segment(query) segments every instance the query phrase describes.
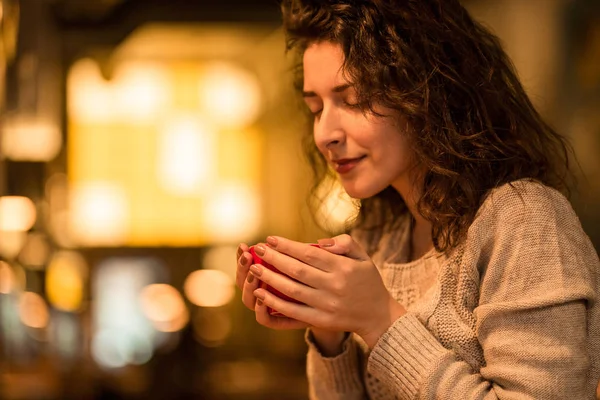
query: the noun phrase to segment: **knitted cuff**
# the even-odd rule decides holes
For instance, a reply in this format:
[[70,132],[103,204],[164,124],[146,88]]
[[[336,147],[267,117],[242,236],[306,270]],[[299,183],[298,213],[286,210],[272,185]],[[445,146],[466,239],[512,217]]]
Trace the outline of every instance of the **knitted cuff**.
[[310,381],[318,380],[320,384],[335,393],[349,393],[363,390],[362,376],[362,368],[360,364],[359,354],[360,350],[359,346],[353,338],[351,334],[347,336],[342,345],[342,353],[333,357],[324,357],[320,352],[315,342],[312,332],[309,327],[306,332],[305,339],[308,346],[307,365],[307,374]]
[[394,323],[386,333],[385,332],[371,351],[366,370],[395,392],[404,394],[403,398],[415,398],[423,381],[442,360],[450,351],[444,348],[438,341],[414,315],[406,314]]

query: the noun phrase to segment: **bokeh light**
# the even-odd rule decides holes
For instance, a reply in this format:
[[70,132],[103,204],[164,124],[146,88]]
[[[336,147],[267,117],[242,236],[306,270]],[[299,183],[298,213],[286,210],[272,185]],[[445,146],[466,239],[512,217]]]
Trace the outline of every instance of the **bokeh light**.
[[33,328],[44,328],[48,325],[49,319],[49,312],[45,301],[39,294],[32,292],[25,292],[21,294],[19,301],[19,313],[21,321],[24,325]]
[[137,365],[141,365],[147,362],[151,359],[153,352],[152,344],[147,337],[133,334],[127,331],[123,332],[116,330],[105,329],[96,333],[92,339],[91,346],[91,351],[93,359],[101,366],[107,368],[120,368],[130,364]]
[[67,77],[67,100],[68,98],[67,110],[70,118],[83,122],[102,123],[113,118],[114,114],[113,107],[112,89],[107,81],[103,79],[99,66],[93,59],[85,58],[77,61],[71,67]]
[[316,216],[321,225],[329,232],[336,233],[345,231],[347,222],[351,221],[357,216],[358,208],[354,201],[345,191],[341,185],[337,180],[327,179],[321,183],[316,192],[317,200],[317,205]]
[[44,234],[40,232],[32,232],[27,235],[25,243],[19,255],[19,261],[30,269],[41,269],[45,266],[49,259],[51,250],[49,242]]
[[0,294],[7,294],[11,293],[14,289],[16,284],[15,280],[16,280],[14,273],[11,268],[9,264],[5,262],[0,260]]
[[71,207],[70,220],[71,232],[75,240],[84,245],[94,246],[111,245],[119,245],[125,242],[128,233],[129,217],[129,208],[128,199],[123,188],[114,183],[102,182],[92,182],[75,186],[71,194]]
[[71,251],[61,251],[54,255],[48,266],[46,276],[46,292],[50,303],[56,308],[63,311],[71,312],[78,311],[81,307],[88,274],[87,265],[81,254]]
[[213,187],[204,210],[204,217],[208,228],[213,235],[215,241],[230,242],[246,241],[251,239],[256,236],[260,228],[261,215],[260,200],[258,189],[252,185],[243,182],[237,183],[230,183],[224,182]]
[[214,150],[216,143],[216,135],[213,128],[196,116],[185,114],[170,117],[163,126],[163,130],[159,135],[157,169],[157,176],[159,184],[168,192],[180,196],[198,196],[205,192],[215,174],[214,167],[215,163]]
[[262,101],[260,87],[256,77],[249,72],[233,64],[221,62],[215,62],[208,65],[203,69],[199,85],[201,110],[218,126],[224,128],[242,128],[252,123],[258,115]]
[[131,123],[140,122],[144,123],[160,117],[161,113],[170,101],[169,78],[165,67],[158,63],[135,61],[121,63],[116,69],[115,74],[111,82],[113,102],[115,109],[115,114]]
[[189,314],[181,294],[173,286],[166,284],[152,284],[145,287],[140,294],[140,299],[142,310],[146,316],[153,324],[156,329],[162,332],[174,332],[182,329],[189,320]]
[[198,270],[191,273],[186,279],[184,285],[184,292],[186,296],[192,303],[202,307],[219,307],[229,303],[232,299],[235,293],[233,280],[222,271],[214,270]]
[[27,237],[27,232],[23,231],[6,231],[0,230],[0,255],[9,260],[15,258],[19,253],[22,249],[25,244]]
[[237,246],[225,245],[211,248],[204,255],[202,263],[204,269],[209,270],[218,270],[223,272],[233,281],[235,280],[236,272],[236,265]]
[[59,152],[62,146],[62,139],[60,130],[55,122],[35,116],[18,115],[20,116],[8,117],[4,122],[2,127],[3,133],[1,137],[2,141],[2,151],[4,156],[15,161],[42,161],[46,162],[54,159]]
[[20,196],[4,196],[0,198],[0,231],[27,231],[33,226],[36,220],[36,209],[33,201],[26,197]]
[[140,364],[146,362],[152,355],[155,346],[160,337],[152,324],[144,314],[140,300],[140,295],[144,288],[154,283],[165,267],[157,260],[153,258],[111,258],[103,261],[94,268],[95,272],[92,279],[92,296],[94,300],[92,307],[93,322],[92,345],[92,355],[94,359],[100,366],[108,368],[117,368],[129,364]]

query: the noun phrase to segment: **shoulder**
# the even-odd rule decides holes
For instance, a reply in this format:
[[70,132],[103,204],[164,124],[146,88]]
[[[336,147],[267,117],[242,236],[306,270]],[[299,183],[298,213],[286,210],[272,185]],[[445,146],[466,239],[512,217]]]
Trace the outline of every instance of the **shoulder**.
[[464,246],[464,256],[470,260],[480,275],[487,275],[487,279],[501,280],[503,276],[511,276],[511,281],[520,276],[526,277],[528,284],[536,280],[543,282],[553,276],[558,277],[555,284],[559,285],[566,280],[593,281],[599,267],[597,254],[590,240],[583,230],[579,220],[567,198],[558,191],[534,180],[519,180],[496,188],[490,191],[468,231]]
[[589,239],[583,230],[578,217],[568,199],[559,191],[534,180],[518,180],[497,187],[489,191],[467,233],[467,240],[479,239],[485,241],[497,241],[503,238],[510,240],[518,240],[528,242],[547,243],[553,238],[556,245],[562,245],[575,241],[580,246],[588,247]]
[[558,222],[569,219],[578,223],[579,221],[568,199],[560,192],[537,181],[529,179],[523,179],[502,185],[489,191],[477,214],[474,223],[481,219],[485,219],[487,223],[496,220],[500,223],[520,222],[528,225],[543,220]]

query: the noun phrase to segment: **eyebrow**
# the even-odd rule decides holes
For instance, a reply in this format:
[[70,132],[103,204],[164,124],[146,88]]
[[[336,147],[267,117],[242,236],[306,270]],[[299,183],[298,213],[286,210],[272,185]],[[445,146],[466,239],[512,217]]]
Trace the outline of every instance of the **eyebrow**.
[[[339,85],[334,87],[331,91],[335,93],[339,93],[343,92],[353,86],[350,84],[342,84],[344,85]],[[316,93],[312,91],[303,91],[302,94],[304,98],[314,97],[318,97]]]

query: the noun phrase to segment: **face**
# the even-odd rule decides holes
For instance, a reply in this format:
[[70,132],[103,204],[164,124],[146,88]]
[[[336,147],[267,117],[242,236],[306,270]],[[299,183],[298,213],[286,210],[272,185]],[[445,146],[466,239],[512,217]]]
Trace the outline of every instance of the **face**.
[[304,99],[314,116],[314,139],[319,150],[337,173],[344,188],[351,197],[363,199],[375,195],[390,185],[394,186],[401,194],[410,186],[411,156],[406,137],[399,127],[399,118],[395,118],[392,110],[375,106],[376,111],[385,116],[376,116],[357,107],[357,97],[352,82],[348,81],[341,70],[344,56],[340,46],[329,42],[313,43],[304,53]]

